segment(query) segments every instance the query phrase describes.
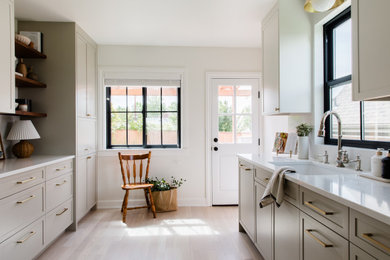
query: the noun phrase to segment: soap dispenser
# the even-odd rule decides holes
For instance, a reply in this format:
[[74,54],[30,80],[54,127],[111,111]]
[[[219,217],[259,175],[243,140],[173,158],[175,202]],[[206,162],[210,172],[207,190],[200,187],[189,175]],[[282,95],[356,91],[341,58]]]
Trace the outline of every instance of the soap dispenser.
[[390,179],[390,149],[387,156],[388,157],[383,158],[382,161],[382,178],[389,179]]
[[375,155],[371,157],[371,174],[377,177],[381,177],[382,175],[382,159],[384,158],[384,154],[383,156],[384,149],[382,148],[378,148]]

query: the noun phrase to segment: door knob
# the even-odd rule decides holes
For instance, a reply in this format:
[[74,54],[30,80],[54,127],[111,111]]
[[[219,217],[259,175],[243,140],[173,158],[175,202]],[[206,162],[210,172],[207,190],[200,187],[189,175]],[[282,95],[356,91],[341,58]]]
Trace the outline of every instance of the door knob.
[[214,138],[213,140],[214,142],[218,142],[218,138]]
[[218,151],[218,147],[214,147],[213,149],[214,151]]

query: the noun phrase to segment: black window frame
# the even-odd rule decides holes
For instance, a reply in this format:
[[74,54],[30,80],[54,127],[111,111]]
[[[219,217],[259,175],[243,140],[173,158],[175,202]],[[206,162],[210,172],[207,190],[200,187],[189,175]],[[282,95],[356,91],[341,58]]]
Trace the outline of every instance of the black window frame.
[[[130,149],[151,149],[155,148],[164,149],[177,149],[181,148],[181,86],[177,86],[177,94],[178,100],[177,107],[177,111],[163,111],[162,106],[162,91],[163,87],[160,87],[160,110],[156,111],[147,111],[147,86],[142,86],[142,94],[143,102],[142,111],[133,111],[129,112],[127,104],[126,105],[126,111],[120,112],[112,112],[115,113],[126,113],[126,144],[128,141],[128,114],[138,113],[142,115],[143,124],[142,135],[142,145],[111,145],[111,113],[112,115],[111,106],[111,86],[106,86],[106,149]],[[163,138],[162,115],[165,113],[177,113],[178,118],[177,121],[177,145],[163,145]],[[147,138],[146,123],[147,113],[160,113],[161,135],[161,145],[147,145]],[[126,86],[126,101],[127,103],[128,90],[129,86]]]
[[[325,112],[331,109],[330,91],[332,87],[345,83],[352,82],[352,74],[339,78],[334,78],[333,71],[334,73],[333,50],[333,30],[341,24],[351,18],[351,8],[349,7],[323,26],[324,52],[324,112]],[[390,142],[378,141],[371,141],[363,140],[364,130],[364,118],[363,114],[364,108],[364,102],[360,100],[360,140],[342,139],[342,145],[352,147],[375,149],[379,147],[386,149],[390,149]],[[331,137],[331,120],[327,120],[325,124],[325,138],[324,143],[330,145],[337,145],[337,139]]]

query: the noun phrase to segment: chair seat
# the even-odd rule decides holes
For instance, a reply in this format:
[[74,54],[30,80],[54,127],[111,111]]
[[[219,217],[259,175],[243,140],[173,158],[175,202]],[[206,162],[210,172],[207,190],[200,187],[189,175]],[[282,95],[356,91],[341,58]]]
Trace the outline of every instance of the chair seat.
[[133,184],[129,184],[123,185],[121,186],[123,190],[129,190],[142,189],[151,188],[155,185],[148,183],[137,183]]

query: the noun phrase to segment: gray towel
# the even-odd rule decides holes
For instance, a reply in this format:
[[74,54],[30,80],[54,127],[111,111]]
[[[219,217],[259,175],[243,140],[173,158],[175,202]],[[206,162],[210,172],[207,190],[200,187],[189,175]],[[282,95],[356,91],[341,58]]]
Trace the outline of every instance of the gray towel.
[[286,172],[294,172],[296,171],[292,168],[287,166],[286,167],[282,167],[274,171],[274,172],[269,182],[266,187],[265,191],[261,199],[259,204],[260,208],[262,208],[271,204],[272,204],[274,201],[279,208],[283,200],[284,194],[284,177]]

